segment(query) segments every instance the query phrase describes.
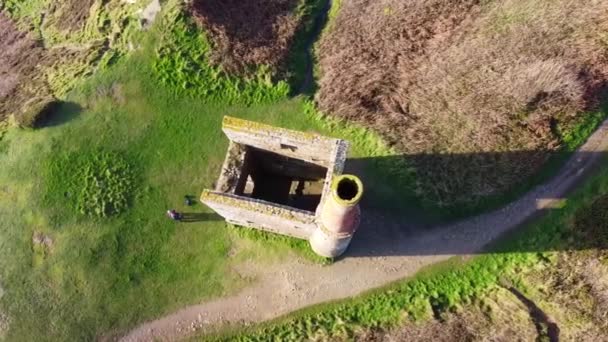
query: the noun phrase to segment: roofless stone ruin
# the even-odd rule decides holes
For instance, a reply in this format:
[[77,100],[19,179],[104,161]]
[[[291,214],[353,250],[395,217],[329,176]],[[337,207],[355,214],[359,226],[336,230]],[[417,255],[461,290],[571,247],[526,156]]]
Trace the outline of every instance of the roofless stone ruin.
[[230,117],[223,117],[223,131],[230,140],[227,155],[215,190],[204,190],[200,200],[232,224],[254,228],[310,241],[311,248],[318,254],[325,257],[336,257],[344,253],[359,225],[360,215],[359,202],[363,193],[363,185],[356,176],[342,174],[349,145],[346,141],[303,132],[284,129]]

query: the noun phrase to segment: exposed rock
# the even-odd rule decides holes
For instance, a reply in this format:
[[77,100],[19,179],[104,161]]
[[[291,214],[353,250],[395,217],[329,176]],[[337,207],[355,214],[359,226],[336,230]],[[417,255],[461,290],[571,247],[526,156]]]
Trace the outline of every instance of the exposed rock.
[[155,20],[157,16],[160,12],[162,8],[159,0],[152,0],[145,9],[143,9],[140,15],[141,19],[142,26],[144,29],[149,27]]

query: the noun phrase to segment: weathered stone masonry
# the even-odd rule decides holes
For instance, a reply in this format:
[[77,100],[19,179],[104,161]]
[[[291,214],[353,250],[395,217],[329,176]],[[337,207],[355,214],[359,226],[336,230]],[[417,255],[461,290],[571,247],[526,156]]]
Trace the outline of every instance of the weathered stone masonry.
[[223,131],[231,141],[215,191],[205,189],[200,200],[225,218],[230,223],[309,240],[314,251],[324,257],[336,257],[345,251],[359,223],[360,210],[358,204],[363,192],[363,186],[357,177],[342,175],[349,143],[343,140],[324,137],[317,134],[294,131],[225,116],[223,123]]

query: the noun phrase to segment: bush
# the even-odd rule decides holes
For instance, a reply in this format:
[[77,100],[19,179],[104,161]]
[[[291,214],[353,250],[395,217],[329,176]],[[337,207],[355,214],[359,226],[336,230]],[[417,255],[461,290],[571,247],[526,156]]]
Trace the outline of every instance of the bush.
[[127,162],[116,154],[108,153],[102,153],[91,160],[77,176],[81,183],[82,189],[77,198],[77,208],[79,212],[83,214],[104,217],[123,212],[127,207],[133,183],[133,176],[130,168]]
[[70,207],[79,213],[87,216],[108,217],[125,211],[129,206],[135,187],[135,173],[132,167],[122,156],[114,152],[97,151],[85,153],[74,153],[59,157],[51,162],[48,169],[46,202],[64,203],[67,198]]
[[591,243],[597,248],[604,248],[608,247],[608,195],[602,195],[593,201],[591,205],[580,208],[576,213],[575,218],[575,226],[577,233],[585,235],[581,241],[584,241],[587,245]]
[[356,122],[376,130],[416,168],[417,192],[425,201],[456,212],[464,206],[481,207],[487,202],[507,196],[530,178],[543,172],[548,160],[564,148],[570,149],[590,134],[589,129],[574,133],[589,111],[594,112],[602,99],[601,86],[607,79],[606,46],[599,38],[605,30],[608,2],[597,2],[512,0],[504,1],[445,0],[407,1],[390,1],[346,2],[318,46],[320,75],[317,99],[321,111]]
[[254,74],[246,79],[241,79],[227,74],[219,67],[210,65],[209,56],[211,51],[210,44],[205,34],[199,30],[191,21],[181,14],[175,18],[169,19],[167,25],[172,30],[164,33],[153,67],[156,75],[160,82],[168,87],[177,95],[185,95],[202,99],[210,103],[235,104],[250,104],[270,103],[288,96],[291,87],[285,82],[281,81],[275,84],[272,80],[272,74],[268,67],[260,66]]

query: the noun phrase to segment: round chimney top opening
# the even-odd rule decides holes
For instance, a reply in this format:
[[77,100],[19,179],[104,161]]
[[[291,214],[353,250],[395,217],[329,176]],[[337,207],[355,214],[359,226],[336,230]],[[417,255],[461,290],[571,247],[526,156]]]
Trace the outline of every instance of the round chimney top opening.
[[356,197],[358,193],[358,186],[356,182],[350,179],[342,179],[338,184],[337,192],[339,197],[344,200],[349,201]]
[[350,175],[343,175],[338,177],[334,180],[333,189],[334,194],[336,198],[340,203],[349,205],[357,203],[360,199],[362,195],[363,191],[363,186],[361,182],[358,177]]

